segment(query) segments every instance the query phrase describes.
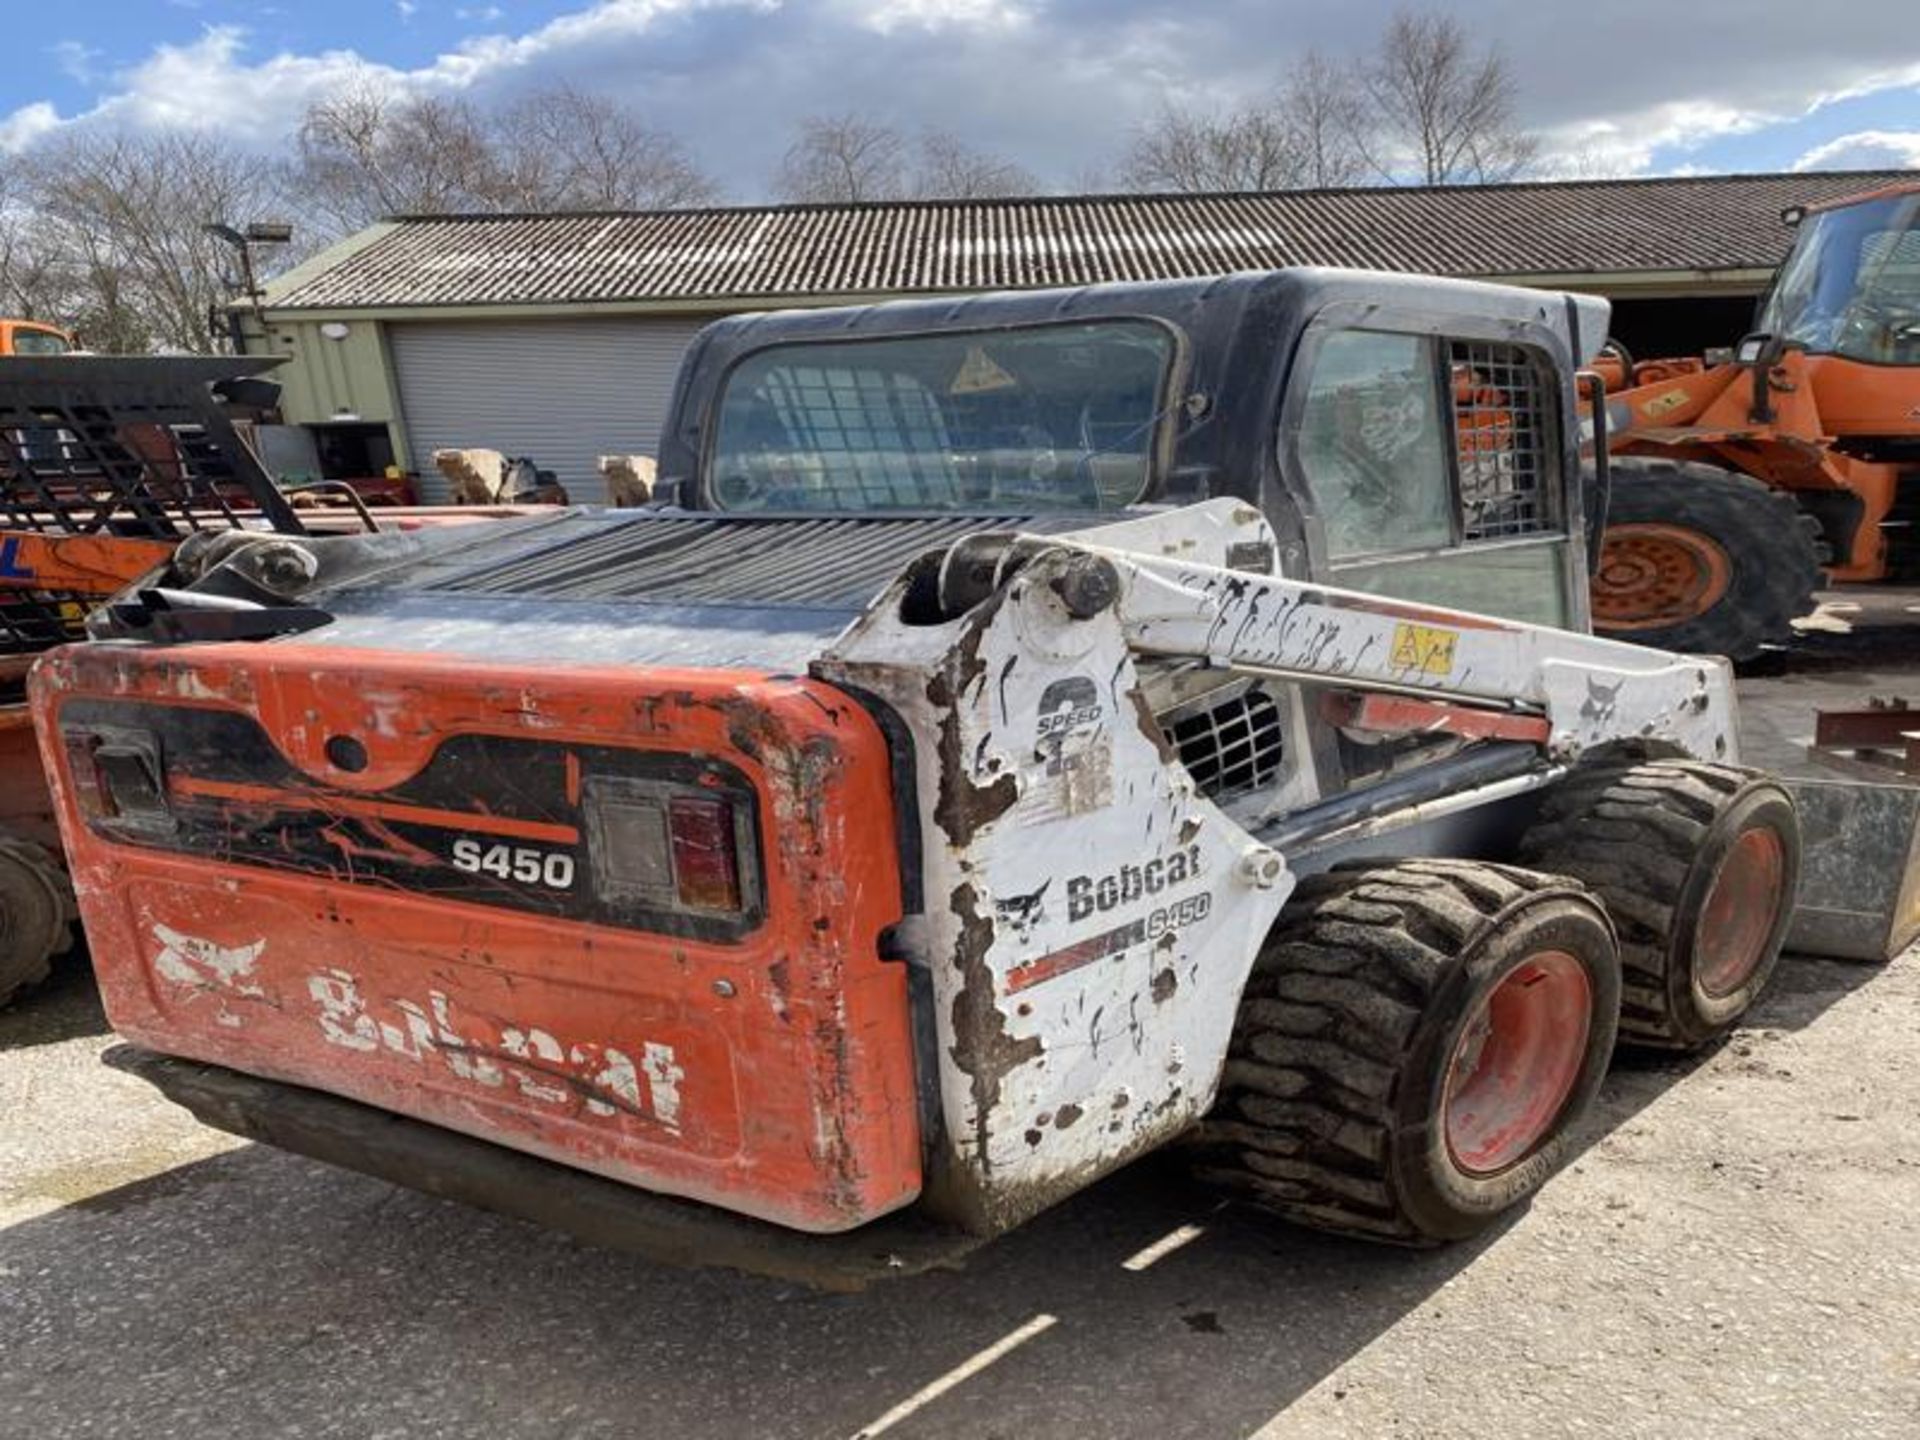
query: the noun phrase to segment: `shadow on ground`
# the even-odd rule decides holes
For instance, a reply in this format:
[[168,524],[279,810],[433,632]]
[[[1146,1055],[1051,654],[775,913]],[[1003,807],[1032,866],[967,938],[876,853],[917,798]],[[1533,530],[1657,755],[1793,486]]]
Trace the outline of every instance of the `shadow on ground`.
[[[1162,1165],[1136,1166],[976,1254],[966,1267],[837,1297],[727,1272],[670,1269],[262,1148],[249,1147],[129,1185],[0,1233],[0,1373],[12,1425],[43,1440],[79,1433],[324,1436],[382,1433],[807,1437],[852,1434],[968,1357],[1042,1314],[1058,1322],[898,1427],[897,1435],[1094,1435],[1153,1440],[1244,1435],[1266,1422],[1425,1301],[1502,1237],[1434,1253],[1381,1249],[1292,1230],[1245,1208],[1219,1206]],[[1797,1029],[1872,976],[1872,969],[1793,960],[1754,1024]],[[1610,1077],[1588,1136],[1598,1140],[1686,1078],[1698,1061],[1673,1057],[1625,1061]],[[1207,1233],[1142,1272],[1120,1262],[1178,1225],[1198,1220]]]
[[56,958],[48,980],[22,993],[0,1013],[0,1052],[57,1043],[82,1037],[106,1034],[110,1031],[89,964],[82,950]]

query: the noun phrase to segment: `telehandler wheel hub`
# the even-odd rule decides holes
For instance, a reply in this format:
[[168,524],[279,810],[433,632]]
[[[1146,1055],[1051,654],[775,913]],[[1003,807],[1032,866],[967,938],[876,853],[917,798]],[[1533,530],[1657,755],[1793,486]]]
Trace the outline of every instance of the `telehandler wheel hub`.
[[1682,527],[1656,523],[1626,523],[1607,527],[1598,567],[1590,591],[1595,624],[1610,630],[1653,629],[1673,625],[1704,613],[1724,599],[1732,580],[1732,564],[1725,550],[1706,534]]
[[1452,1161],[1468,1175],[1483,1176],[1499,1172],[1522,1160],[1551,1131],[1577,1081],[1584,1061],[1593,1000],[1585,966],[1565,951],[1543,951],[1525,958],[1491,991],[1460,1033],[1450,1061],[1443,1102],[1445,1138]]
[[1695,929],[1696,980],[1706,995],[1719,1000],[1739,990],[1764,957],[1785,894],[1786,854],[1780,835],[1771,828],[1755,827],[1742,833],[1721,860],[1709,888]]

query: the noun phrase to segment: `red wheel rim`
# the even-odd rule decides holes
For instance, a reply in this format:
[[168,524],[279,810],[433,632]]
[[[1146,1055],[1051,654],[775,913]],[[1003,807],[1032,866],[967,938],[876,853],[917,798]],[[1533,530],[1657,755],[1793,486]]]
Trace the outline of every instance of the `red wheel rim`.
[[1641,522],[1609,525],[1604,532],[1600,560],[1590,585],[1594,622],[1617,632],[1666,627],[1702,615],[1723,599],[1732,581],[1732,564],[1725,550],[1709,536],[1683,526]]
[[1571,953],[1547,950],[1530,956],[1512,969],[1487,996],[1461,1032],[1450,1061],[1443,1104],[1446,1142],[1454,1164],[1471,1175],[1494,1174],[1524,1159],[1553,1128],[1582,1070],[1591,1019],[1592,993],[1585,967]]
[[1707,892],[1694,935],[1694,973],[1701,990],[1710,998],[1723,998],[1738,991],[1759,966],[1774,929],[1784,895],[1786,859],[1783,842],[1775,830],[1757,827],[1742,832],[1721,860]]

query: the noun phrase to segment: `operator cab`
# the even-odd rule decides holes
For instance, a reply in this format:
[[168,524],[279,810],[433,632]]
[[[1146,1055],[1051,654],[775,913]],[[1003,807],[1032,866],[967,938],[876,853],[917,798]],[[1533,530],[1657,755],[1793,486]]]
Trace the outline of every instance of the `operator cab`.
[[1606,332],[1601,302],[1446,281],[1293,270],[1181,281],[737,317],[708,327],[687,357],[662,444],[660,494],[688,508],[760,515],[962,515],[1020,521],[1137,513],[1227,495],[1258,504],[1280,539],[1279,567],[1288,577],[1580,630],[1587,626],[1583,505],[1571,376]]
[[1838,207],[1788,213],[1788,221],[1799,220],[1794,245],[1759,313],[1758,330],[1816,355],[1831,355],[1875,365],[1920,365],[1920,185],[1899,187]]
[[1763,363],[1784,347],[1807,352],[1811,388],[1823,423],[1845,451],[1872,458],[1910,461],[1920,454],[1920,408],[1914,404],[1911,370],[1920,366],[1920,185],[1908,182],[1827,206],[1787,211],[1785,218],[1799,227],[1794,245],[1758,315]]
[[74,350],[73,337],[54,327],[36,322],[20,320],[0,320],[0,356],[43,356],[68,354]]

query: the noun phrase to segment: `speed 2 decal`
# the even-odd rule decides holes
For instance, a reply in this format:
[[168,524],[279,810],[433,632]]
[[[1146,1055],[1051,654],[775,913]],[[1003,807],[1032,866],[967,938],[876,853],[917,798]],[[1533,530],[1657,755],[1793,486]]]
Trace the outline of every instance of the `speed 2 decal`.
[[1025,772],[1021,815],[1029,823],[1069,817],[1105,807],[1113,802],[1112,740],[1097,685],[1087,676],[1069,676],[1049,683],[1041,695],[1036,718],[1032,762]]

